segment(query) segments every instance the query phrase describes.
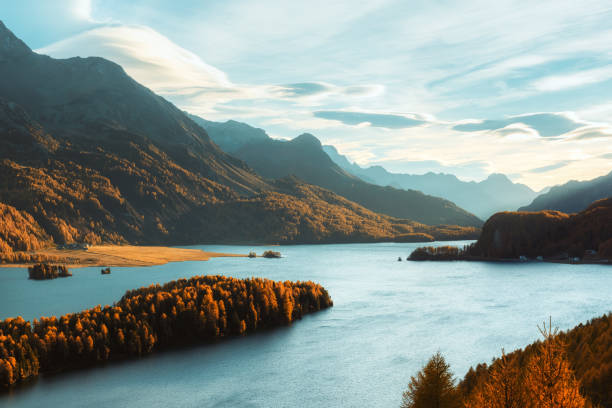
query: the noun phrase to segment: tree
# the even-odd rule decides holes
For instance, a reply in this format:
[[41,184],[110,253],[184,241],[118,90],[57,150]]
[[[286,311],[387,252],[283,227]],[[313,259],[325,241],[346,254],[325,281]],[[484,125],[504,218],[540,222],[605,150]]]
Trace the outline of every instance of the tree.
[[502,348],[502,357],[494,362],[485,380],[476,386],[476,388],[465,403],[465,408],[521,408],[527,406],[524,396],[524,391],[520,372],[516,363],[510,360]]
[[525,385],[528,397],[534,407],[539,408],[584,408],[586,403],[585,398],[579,394],[579,385],[565,355],[565,346],[557,336],[558,330],[553,330],[550,320],[547,328],[545,322],[542,327],[537,326],[544,339],[536,352],[527,363],[525,375]]
[[457,393],[454,384],[454,379],[449,366],[441,354],[438,352],[432,356],[428,362],[416,376],[411,378],[408,388],[403,394],[401,408],[451,408],[458,407],[458,402]]

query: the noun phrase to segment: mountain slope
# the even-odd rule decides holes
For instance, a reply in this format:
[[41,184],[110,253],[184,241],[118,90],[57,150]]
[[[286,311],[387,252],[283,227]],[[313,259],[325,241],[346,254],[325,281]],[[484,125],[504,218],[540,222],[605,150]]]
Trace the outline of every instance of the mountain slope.
[[227,155],[211,142],[206,132],[173,105],[130,78],[119,65],[98,57],[83,58],[55,59],[34,53],[0,22],[0,77],[5,78],[0,83],[0,96],[6,100],[20,105],[31,117],[51,133],[58,134],[71,142],[86,143],[114,143],[118,138],[128,139],[127,134],[146,135],[147,140],[161,147],[175,161],[182,166],[192,168],[204,177],[244,192],[256,192],[267,184],[252,174],[243,163]]
[[228,146],[227,139],[233,135],[230,153],[243,160],[259,174],[267,178],[279,178],[294,175],[305,181],[328,189],[375,212],[382,213],[395,217],[410,219],[430,225],[452,224],[468,226],[479,226],[482,222],[476,217],[449,201],[424,194],[418,191],[397,189],[392,187],[384,187],[368,183],[342,169],[332,161],[322,148],[321,144],[317,138],[309,134],[303,134],[290,141],[275,140],[268,137],[264,139],[260,129],[248,128],[243,124],[240,131],[232,132],[233,125],[215,123],[213,128],[208,121],[200,121],[215,142],[219,139],[220,143]]
[[[474,229],[438,229],[374,214],[321,188],[309,198],[297,193],[299,181],[291,180],[281,185],[263,179],[243,162],[221,151],[209,138],[206,132],[173,105],[132,80],[118,65],[100,58],[74,58],[58,60],[34,53],[0,22],[0,180],[0,205],[10,210],[2,212],[0,222],[11,226],[27,221],[32,226],[23,229],[35,246],[69,242],[121,242],[162,244],[212,242],[212,238],[225,241],[298,242],[307,230],[312,235],[325,228],[321,239],[331,239],[340,230],[350,241],[359,238],[386,240],[399,239],[417,229],[445,236],[451,230],[459,234],[474,234]],[[286,208],[295,219],[293,239],[283,239],[284,224],[253,219],[261,213],[249,209],[245,202],[262,202],[263,197],[282,194],[280,208]],[[386,232],[381,235],[371,229],[358,233],[346,226],[373,224],[382,223]],[[319,224],[307,225],[300,221],[309,218],[318,220]],[[19,250],[22,245],[9,243],[1,246]],[[268,211],[268,219],[273,219],[277,213]]]
[[588,181],[571,181],[563,185],[552,187],[550,191],[535,198],[532,203],[519,209],[519,211],[538,211],[547,209],[560,211],[568,213],[573,213],[581,211],[594,201],[605,198],[612,197],[612,171],[608,174]]
[[217,146],[227,153],[232,154],[246,144],[265,141],[271,139],[264,130],[250,126],[250,125],[232,120],[229,120],[223,123],[206,120],[197,116],[186,113],[193,121],[203,127]]
[[533,200],[538,194],[525,185],[514,183],[503,174],[492,174],[487,179],[480,182],[465,182],[450,174],[434,173],[430,172],[423,175],[414,175],[389,172],[381,166],[374,166],[363,168],[356,164],[351,162],[344,156],[339,154],[333,146],[323,146],[332,160],[345,170],[369,182],[384,186],[393,186],[397,188],[420,190],[427,194],[446,198],[481,218],[486,219],[493,214],[500,211],[512,210]]

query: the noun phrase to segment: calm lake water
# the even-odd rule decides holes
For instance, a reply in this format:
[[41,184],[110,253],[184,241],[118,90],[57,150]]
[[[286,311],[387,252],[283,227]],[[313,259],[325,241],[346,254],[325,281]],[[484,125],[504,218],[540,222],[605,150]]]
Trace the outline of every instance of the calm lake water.
[[[284,254],[282,259],[219,258],[206,262],[185,262],[145,268],[113,268],[111,276],[101,276],[98,268],[75,269],[71,278],[48,281],[30,281],[24,269],[0,269],[0,319],[20,315],[27,319],[78,311],[97,305],[113,304],[128,289],[202,274],[219,274],[237,277],[264,277],[276,280],[313,280],[326,286],[334,301],[334,308],[308,316],[288,327],[179,351],[163,352],[137,360],[108,364],[102,367],[39,378],[34,384],[0,397],[0,406],[13,407],[353,407],[397,407],[409,378],[438,350],[446,356],[457,376],[462,377],[470,366],[500,354],[501,347],[509,351],[532,342],[538,335],[536,325],[551,316],[558,328],[565,329],[612,310],[612,268],[594,265],[563,265],[542,263],[510,264],[456,262],[442,263],[396,262],[399,255],[404,259],[417,244],[376,244],[298,246],[276,247]],[[259,253],[269,247],[208,246],[200,248],[221,252],[248,253],[251,249]]]

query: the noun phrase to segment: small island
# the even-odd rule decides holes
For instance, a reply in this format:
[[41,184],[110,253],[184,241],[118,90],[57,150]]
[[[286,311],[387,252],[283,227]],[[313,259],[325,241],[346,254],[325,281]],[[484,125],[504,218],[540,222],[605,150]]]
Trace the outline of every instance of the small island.
[[268,250],[264,252],[262,256],[265,258],[280,258],[282,257],[280,252]]
[[68,277],[72,276],[67,267],[63,265],[53,265],[41,263],[40,264],[36,264],[28,268],[29,279],[38,280],[42,280],[55,279],[59,277]]

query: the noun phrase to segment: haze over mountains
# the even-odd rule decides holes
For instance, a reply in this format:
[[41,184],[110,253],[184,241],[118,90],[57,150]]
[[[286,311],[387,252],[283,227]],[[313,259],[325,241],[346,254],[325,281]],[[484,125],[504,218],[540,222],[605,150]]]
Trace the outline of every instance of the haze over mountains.
[[[294,178],[271,181],[260,176],[242,161],[227,154],[212,143],[205,130],[173,105],[130,78],[119,65],[97,57],[56,59],[34,53],[0,22],[0,173],[0,203],[13,221],[28,220],[32,234],[18,237],[0,236],[0,242],[17,249],[28,246],[30,241],[64,243],[73,241],[152,243],[248,242],[332,242],[450,238],[472,235],[475,230],[450,227],[439,228],[377,214],[329,191]],[[463,220],[464,211],[453,208],[439,217],[451,225]],[[456,220],[447,214],[458,214]]]
[[608,174],[588,181],[570,181],[562,185],[553,187],[546,193],[539,196],[530,204],[520,208],[519,211],[538,211],[546,209],[556,210],[568,213],[574,213],[582,211],[594,201],[605,198],[612,197],[612,171]]
[[384,186],[393,186],[398,188],[419,190],[427,194],[443,197],[454,202],[459,206],[485,220],[495,213],[501,211],[513,210],[532,201],[538,194],[526,185],[512,182],[508,177],[502,174],[492,174],[485,180],[478,182],[472,181],[468,182],[462,181],[452,174],[435,173],[431,172],[421,175],[394,173],[388,171],[380,166],[372,166],[365,168],[351,162],[337,151],[334,146],[324,146],[323,148],[334,162],[347,171],[372,183]]
[[330,190],[373,211],[400,218],[406,218],[429,224],[454,224],[466,226],[478,226],[482,224],[481,220],[448,200],[427,195],[419,191],[401,189],[368,183],[344,170],[331,160],[324,150],[319,140],[313,135],[305,133],[289,141],[271,139],[263,130],[233,121],[222,123],[212,122],[193,116],[191,117],[205,128],[213,140],[224,150],[245,162],[259,174],[267,178],[280,178],[293,175],[307,182]]

